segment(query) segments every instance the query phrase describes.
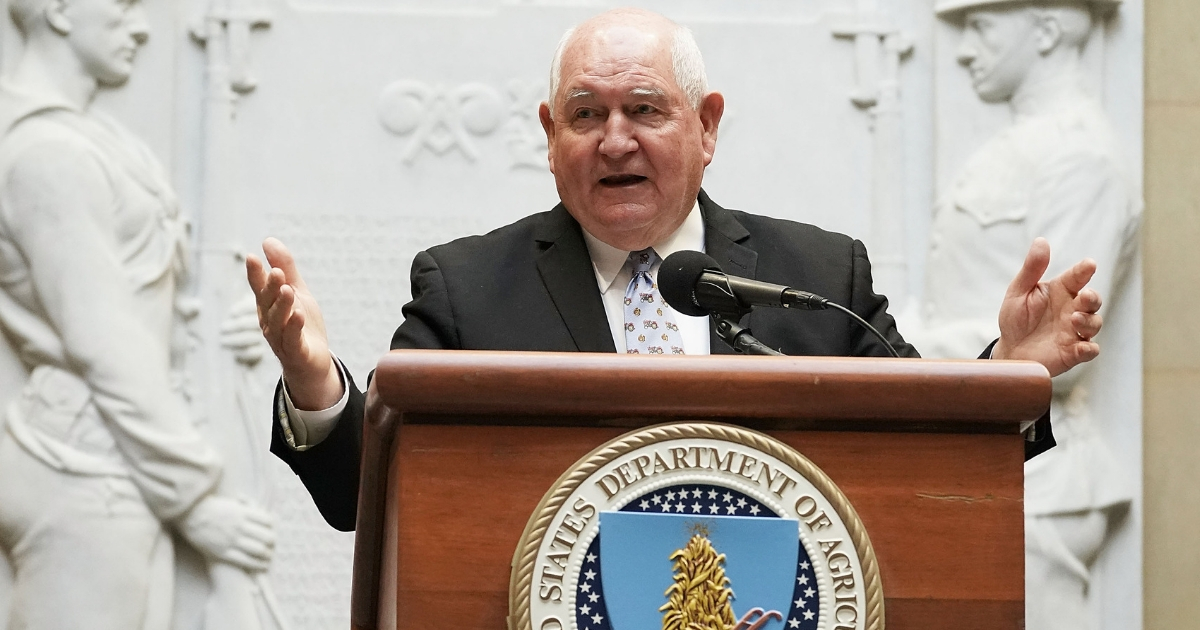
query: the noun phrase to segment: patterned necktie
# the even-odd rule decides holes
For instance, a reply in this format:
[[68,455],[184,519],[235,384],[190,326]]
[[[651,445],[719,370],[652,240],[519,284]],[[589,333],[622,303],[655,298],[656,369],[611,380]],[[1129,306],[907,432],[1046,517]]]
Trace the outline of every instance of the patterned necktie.
[[651,248],[630,253],[629,260],[632,271],[632,277],[624,298],[627,354],[684,354],[682,339],[672,311],[663,300],[656,285],[651,278],[649,272],[651,268],[659,259],[657,253]]

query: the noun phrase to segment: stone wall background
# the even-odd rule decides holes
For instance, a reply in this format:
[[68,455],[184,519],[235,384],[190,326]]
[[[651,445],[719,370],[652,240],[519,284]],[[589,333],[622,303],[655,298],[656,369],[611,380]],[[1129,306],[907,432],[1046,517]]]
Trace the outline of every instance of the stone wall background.
[[[555,203],[554,181],[537,158],[544,149],[534,112],[545,91],[548,62],[562,29],[617,2],[584,0],[263,0],[272,26],[252,33],[251,67],[261,84],[237,103],[236,142],[224,158],[234,184],[229,200],[242,222],[240,245],[249,251],[266,235],[278,235],[293,247],[316,295],[323,300],[334,347],[361,380],[384,350],[408,295],[407,269],[415,251],[463,235],[483,232]],[[853,43],[830,33],[837,20],[876,8],[892,18],[916,45],[900,66],[903,184],[900,194],[907,274],[901,284],[919,295],[932,202],[964,157],[1010,120],[1006,108],[980,104],[953,58],[955,29],[933,17],[932,0],[660,0],[634,3],[663,12],[693,28],[708,63],[711,86],[725,93],[728,107],[716,160],[706,176],[706,190],[726,206],[817,224],[871,240],[872,120],[848,98],[857,86]],[[1162,541],[1197,541],[1190,517],[1200,502],[1180,499],[1195,477],[1179,467],[1195,452],[1193,397],[1198,335],[1174,316],[1190,306],[1175,283],[1188,279],[1198,197],[1180,183],[1198,181],[1193,148],[1200,139],[1200,81],[1177,47],[1195,46],[1200,7],[1190,0],[1150,0],[1147,87],[1147,302],[1147,484],[1147,515],[1147,627],[1160,627],[1150,609],[1200,607],[1192,598],[1162,599],[1174,584],[1156,569],[1171,565],[1171,576],[1200,576],[1200,553],[1182,553]],[[205,53],[189,33],[209,8],[206,0],[150,1],[153,34],[130,84],[97,103],[145,138],[170,171],[182,199],[203,232]],[[295,629],[342,627],[348,624],[351,536],[327,528],[288,469],[272,458],[268,469],[281,540],[271,578]],[[1137,273],[1106,328],[1106,353],[1127,357],[1099,373],[1106,437],[1133,471],[1141,470],[1141,284]],[[1128,0],[1102,33],[1105,45],[1088,51],[1089,76],[1138,164],[1142,145],[1142,2]],[[1100,629],[1140,628],[1142,611],[1141,497],[1101,561],[1092,604]],[[456,116],[417,141],[436,93],[460,105]],[[277,366],[259,368],[264,424]],[[0,30],[0,67],[12,61],[11,30]],[[0,363],[0,400],[21,380]],[[8,575],[0,565],[0,619],[6,618]]]

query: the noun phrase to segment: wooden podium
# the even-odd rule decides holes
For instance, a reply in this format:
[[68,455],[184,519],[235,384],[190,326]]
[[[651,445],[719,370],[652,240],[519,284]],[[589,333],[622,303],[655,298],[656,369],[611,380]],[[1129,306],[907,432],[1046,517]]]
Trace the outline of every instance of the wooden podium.
[[1027,362],[727,356],[687,357],[638,357],[598,354],[441,351],[394,351],[381,359],[368,395],[354,568],[352,628],[502,630],[506,627],[510,565],[519,537],[535,507],[560,474],[595,447],[634,428],[665,422],[696,420],[727,422],[766,432],[796,449],[828,474],[850,500],[866,528],[879,561],[888,629],[1019,629],[1024,621],[1023,450],[1020,423],[1038,418],[1049,406],[1052,385],[1043,366]]

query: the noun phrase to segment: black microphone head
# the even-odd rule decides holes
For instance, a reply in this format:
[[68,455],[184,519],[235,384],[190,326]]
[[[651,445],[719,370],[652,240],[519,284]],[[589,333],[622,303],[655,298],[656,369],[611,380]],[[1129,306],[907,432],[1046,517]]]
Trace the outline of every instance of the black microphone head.
[[658,285],[662,296],[669,306],[682,314],[692,316],[706,316],[710,313],[698,304],[695,297],[695,287],[705,271],[713,271],[722,273],[721,267],[713,258],[702,252],[689,250],[682,250],[668,256],[660,267],[658,275]]

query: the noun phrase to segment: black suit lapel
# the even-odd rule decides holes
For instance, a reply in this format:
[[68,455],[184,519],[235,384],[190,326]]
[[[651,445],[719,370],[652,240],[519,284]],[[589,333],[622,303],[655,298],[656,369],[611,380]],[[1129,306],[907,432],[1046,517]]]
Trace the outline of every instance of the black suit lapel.
[[[751,235],[736,219],[730,212],[715,204],[702,189],[699,195],[699,203],[705,225],[705,243],[706,253],[714,259],[726,273],[747,278],[755,278],[758,253],[745,245]],[[710,354],[734,354],[733,350],[717,335],[714,329],[710,325]],[[751,327],[752,314],[742,318],[741,325]]]
[[603,303],[596,281],[589,253],[580,227],[560,203],[551,212],[535,236],[542,251],[536,262],[542,281],[579,351],[588,352],[616,352]]

